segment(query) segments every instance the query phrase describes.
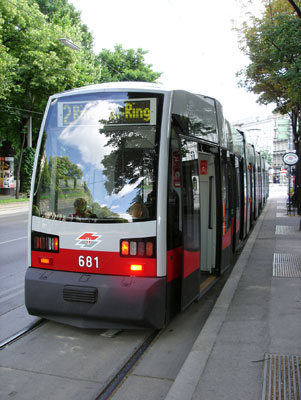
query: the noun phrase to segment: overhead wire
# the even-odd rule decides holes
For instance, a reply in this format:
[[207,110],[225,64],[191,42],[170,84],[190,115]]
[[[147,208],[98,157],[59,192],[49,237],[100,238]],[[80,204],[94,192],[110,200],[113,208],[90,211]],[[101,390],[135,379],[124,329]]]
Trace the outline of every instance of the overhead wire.
[[[5,111],[15,110],[25,112],[34,114],[43,115],[43,113],[41,112],[39,112],[31,110],[23,109],[24,108],[13,107],[5,105],[1,105],[0,108],[1,106],[0,110],[1,109]],[[10,110],[7,110],[8,109]]]

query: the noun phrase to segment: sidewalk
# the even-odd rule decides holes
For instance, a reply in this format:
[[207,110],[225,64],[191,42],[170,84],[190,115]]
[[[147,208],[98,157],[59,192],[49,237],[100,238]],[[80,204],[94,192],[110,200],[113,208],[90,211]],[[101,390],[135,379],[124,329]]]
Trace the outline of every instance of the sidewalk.
[[299,230],[300,216],[287,217],[285,208],[286,198],[286,188],[274,185],[271,189],[269,201],[256,224],[216,304],[177,377],[167,395],[166,400],[259,400],[301,399],[301,239],[301,234]]
[[[1,203],[0,204],[0,216],[2,216],[12,214],[28,212],[29,210],[29,200],[27,201],[21,202]],[[1,196],[1,199],[5,198],[3,197],[5,196]]]

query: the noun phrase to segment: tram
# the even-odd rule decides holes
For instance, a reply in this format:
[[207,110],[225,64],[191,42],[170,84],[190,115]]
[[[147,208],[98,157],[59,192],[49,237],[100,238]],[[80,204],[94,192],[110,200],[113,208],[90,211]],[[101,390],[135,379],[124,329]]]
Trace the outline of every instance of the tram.
[[233,262],[233,254],[241,245],[264,205],[268,194],[266,163],[255,149],[247,144],[243,133],[232,128],[224,118],[221,104],[213,98],[180,90],[170,90],[154,84],[126,82],[94,85],[61,93],[50,97],[43,120],[39,137],[33,175],[29,224],[29,239],[28,266],[25,278],[25,304],[30,314],[83,328],[161,328],[177,313],[184,309],[208,289]]

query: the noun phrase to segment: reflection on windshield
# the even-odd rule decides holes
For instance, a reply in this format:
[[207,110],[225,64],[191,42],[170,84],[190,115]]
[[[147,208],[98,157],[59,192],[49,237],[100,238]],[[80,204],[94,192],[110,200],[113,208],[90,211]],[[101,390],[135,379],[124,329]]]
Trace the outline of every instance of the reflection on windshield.
[[112,99],[90,100],[87,95],[72,102],[66,97],[52,103],[47,119],[39,155],[39,164],[35,181],[33,215],[48,218],[67,221],[90,222],[124,222],[154,219],[156,212],[157,159],[158,149],[157,98],[129,100]]

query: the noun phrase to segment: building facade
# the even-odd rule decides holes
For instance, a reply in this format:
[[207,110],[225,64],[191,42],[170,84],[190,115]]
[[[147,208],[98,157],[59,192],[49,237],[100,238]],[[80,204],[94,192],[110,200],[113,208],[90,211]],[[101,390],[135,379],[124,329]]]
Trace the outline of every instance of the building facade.
[[287,175],[286,172],[286,167],[283,161],[283,157],[285,153],[293,148],[291,138],[292,137],[291,124],[289,116],[285,116],[278,114],[274,114],[263,118],[259,117],[238,121],[233,126],[245,132],[248,141],[253,144],[257,149],[267,157],[270,164],[270,179],[275,182],[285,183]]

